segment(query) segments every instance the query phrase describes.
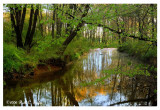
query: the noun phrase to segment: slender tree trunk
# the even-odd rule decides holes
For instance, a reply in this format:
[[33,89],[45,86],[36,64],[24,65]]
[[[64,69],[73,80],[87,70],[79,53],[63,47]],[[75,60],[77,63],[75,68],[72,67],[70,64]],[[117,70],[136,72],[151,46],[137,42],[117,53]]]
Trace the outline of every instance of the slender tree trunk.
[[33,5],[31,5],[30,17],[29,22],[28,30],[26,35],[24,47],[25,45],[26,47],[29,43],[30,36],[32,25],[32,21],[34,12]]
[[[57,14],[57,19],[56,17],[57,23],[57,33],[56,37],[59,38],[61,35],[62,23],[60,18],[58,18],[58,12]],[[61,6],[60,4],[59,7],[57,5],[57,9],[62,7]]]
[[25,5],[23,9],[23,14],[22,15],[20,28],[22,30],[20,31],[21,33],[22,34],[24,22],[26,13],[26,6],[28,5]]
[[141,16],[140,18],[140,13],[138,13],[138,25],[139,23],[138,27],[140,36],[141,39],[143,36],[142,27]]
[[[116,19],[117,30],[120,32],[120,29],[118,17]],[[121,43],[121,38],[119,33],[118,36],[119,41],[118,39],[120,45]],[[117,11],[116,9],[116,14],[118,14]]]
[[[126,24],[125,26],[126,21],[125,17],[122,17],[124,24],[122,26],[121,32],[125,32],[126,30],[125,31],[126,28]],[[126,40],[126,36],[124,34],[122,37],[122,40],[121,40],[123,44]]]
[[31,45],[34,33],[35,33],[36,26],[38,13],[39,13],[38,5],[37,4],[37,8],[34,15],[34,18],[32,30],[30,36],[30,40],[29,45]]
[[131,17],[131,33],[133,36],[133,29],[134,25],[133,27],[134,23],[134,19],[135,18]]
[[43,23],[40,23],[40,22],[43,18],[42,12],[42,8],[40,4],[40,8],[39,19],[40,29],[42,37],[43,35]]
[[154,5],[153,4],[149,5],[151,6],[151,14],[152,26],[152,39],[154,39]]
[[55,4],[53,4],[53,9],[54,7],[53,13],[53,17],[54,23],[52,23],[52,38],[54,38],[54,34],[55,22],[55,17],[56,11],[55,7],[56,9]]
[[17,32],[16,30],[17,38],[17,47],[23,47],[22,38],[22,36],[21,33],[22,35],[21,31],[20,27],[21,29],[20,21],[21,17],[20,19],[21,15],[21,11],[20,13],[21,10],[17,11],[18,9],[18,7],[16,7],[15,10],[16,15],[15,16],[16,20],[16,24],[17,24],[16,28]]
[[[47,24],[48,26],[48,22],[45,26],[45,33],[47,36],[48,32],[47,34],[48,30],[47,28],[48,28]],[[47,12],[48,8],[48,4],[47,4],[46,17],[47,22],[48,20],[48,16]]]

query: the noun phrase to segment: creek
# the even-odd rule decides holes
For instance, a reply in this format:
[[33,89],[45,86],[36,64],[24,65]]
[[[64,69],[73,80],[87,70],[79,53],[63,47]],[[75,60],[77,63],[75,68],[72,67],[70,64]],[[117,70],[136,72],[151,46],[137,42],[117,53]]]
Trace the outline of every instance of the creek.
[[124,53],[118,52],[117,48],[106,48],[102,49],[96,48],[98,49],[93,49],[88,53],[84,55],[79,59],[72,64],[67,66],[63,69],[59,70],[55,72],[51,71],[45,72],[40,75],[33,76],[35,77],[31,79],[12,81],[7,81],[7,87],[4,88],[3,102],[4,106],[147,106],[156,105],[156,99],[154,95],[154,91],[157,87],[157,82],[151,74],[147,70],[147,65],[128,55]]

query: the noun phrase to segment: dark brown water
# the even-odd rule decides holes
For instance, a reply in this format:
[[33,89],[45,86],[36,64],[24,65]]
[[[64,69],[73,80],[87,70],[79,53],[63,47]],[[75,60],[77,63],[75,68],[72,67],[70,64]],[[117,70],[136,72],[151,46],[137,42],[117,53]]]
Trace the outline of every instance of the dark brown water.
[[154,90],[157,88],[156,82],[153,77],[146,69],[147,65],[143,64],[135,59],[131,58],[126,54],[118,52],[116,48],[107,48],[105,49],[99,49],[91,50],[88,54],[83,56],[72,65],[68,66],[64,69],[57,72],[51,72],[53,71],[42,73],[44,74],[39,75],[32,79],[19,81],[8,81],[7,85],[4,89],[4,106],[114,106],[137,106],[152,105],[156,105],[154,94]]

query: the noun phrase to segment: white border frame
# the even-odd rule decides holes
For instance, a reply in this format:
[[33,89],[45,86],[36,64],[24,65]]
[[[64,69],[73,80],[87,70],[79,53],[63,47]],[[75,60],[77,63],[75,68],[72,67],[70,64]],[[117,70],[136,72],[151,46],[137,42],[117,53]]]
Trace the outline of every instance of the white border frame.
[[[47,107],[47,109],[56,109],[65,110],[63,109],[70,110],[75,109],[75,110],[79,109],[78,110],[86,109],[84,110],[92,109],[97,110],[99,109],[104,110],[109,109],[115,110],[119,109],[124,110],[129,110],[127,109],[136,110],[134,109],[139,110],[160,110],[160,106],[159,101],[160,103],[160,97],[159,93],[160,93],[159,83],[160,75],[160,71],[158,67],[160,67],[159,63],[160,61],[159,54],[160,56],[159,45],[160,41],[159,36],[159,4],[158,0],[113,0],[115,1],[111,0],[22,0],[1,0],[0,3],[0,36],[1,34],[0,41],[0,71],[1,75],[0,84],[0,108],[6,110],[10,109],[15,110],[22,110],[22,107],[8,107],[3,107],[3,71],[3,4],[20,3],[38,3],[42,4],[57,3],[62,3],[66,4],[73,3],[81,3],[102,4],[108,3],[111,4],[119,4],[125,3],[130,4],[132,3],[137,4],[135,3],[142,4],[142,3],[145,4],[156,3],[157,5],[157,29],[157,41],[158,39],[157,46],[157,57],[158,55],[157,62],[157,92],[158,90],[157,97],[157,107],[121,107],[101,107],[97,106],[87,107],[89,106],[83,107]],[[41,110],[45,108],[46,110],[46,107],[23,107],[25,109],[34,110],[32,109],[37,109]]]

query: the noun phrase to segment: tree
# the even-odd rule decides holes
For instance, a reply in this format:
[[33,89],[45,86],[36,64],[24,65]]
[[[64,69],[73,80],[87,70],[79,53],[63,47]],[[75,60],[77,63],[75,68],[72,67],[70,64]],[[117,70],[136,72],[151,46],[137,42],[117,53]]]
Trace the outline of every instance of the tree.
[[[37,18],[39,11],[39,5],[36,5],[36,9],[34,13],[33,5],[31,5],[31,9],[29,23],[28,29],[26,37],[24,46],[26,47],[24,48],[30,49],[31,48],[31,44],[33,39],[33,34],[34,36],[36,26]],[[33,19],[33,15],[34,15],[34,19]],[[33,24],[32,22],[32,18],[33,20]]]
[[[19,5],[15,4],[13,5],[9,5],[10,12],[10,16],[12,24],[16,33],[17,43],[17,47],[30,49],[31,47],[32,40],[33,38],[33,34],[34,36],[36,26],[37,18],[39,11],[39,5],[36,5],[36,9],[34,13],[33,3],[31,6],[30,16],[28,30],[26,36],[24,45],[23,46],[22,38],[22,34],[23,28],[26,12],[27,5],[26,4],[24,5]],[[34,14],[34,18],[33,20],[33,16]]]
[[[53,16],[52,29],[52,38],[54,38],[54,32],[55,26],[55,22],[56,18],[55,20],[56,10],[56,4],[53,4]],[[53,22],[54,22],[54,23],[53,24]]]
[[42,37],[43,35],[43,23],[41,23],[41,22],[43,18],[42,11],[43,13],[42,6],[41,4],[40,6],[40,10],[38,15],[39,19],[40,29]]
[[[56,19],[57,31],[56,37],[59,38],[61,35],[62,29],[62,25],[61,18],[57,16],[62,16],[62,14],[56,13],[57,14],[56,17],[57,15]],[[63,8],[63,7],[61,3],[58,7],[57,5],[57,11],[59,8]]]
[[67,38],[63,43],[64,47],[63,50],[64,48],[63,53],[64,51],[65,50],[67,46],[77,34],[78,30],[79,32],[81,28],[84,24],[86,22],[82,19],[86,16],[87,16],[87,15],[89,8],[89,4],[86,4],[85,7],[85,9],[83,13],[77,26],[72,32],[71,34],[70,32],[70,34]]
[[26,13],[26,6],[28,5],[9,5],[10,11],[10,19],[11,17],[12,26],[14,27],[14,31],[16,32],[17,43],[17,47],[23,48],[22,38],[22,34],[24,22]]

